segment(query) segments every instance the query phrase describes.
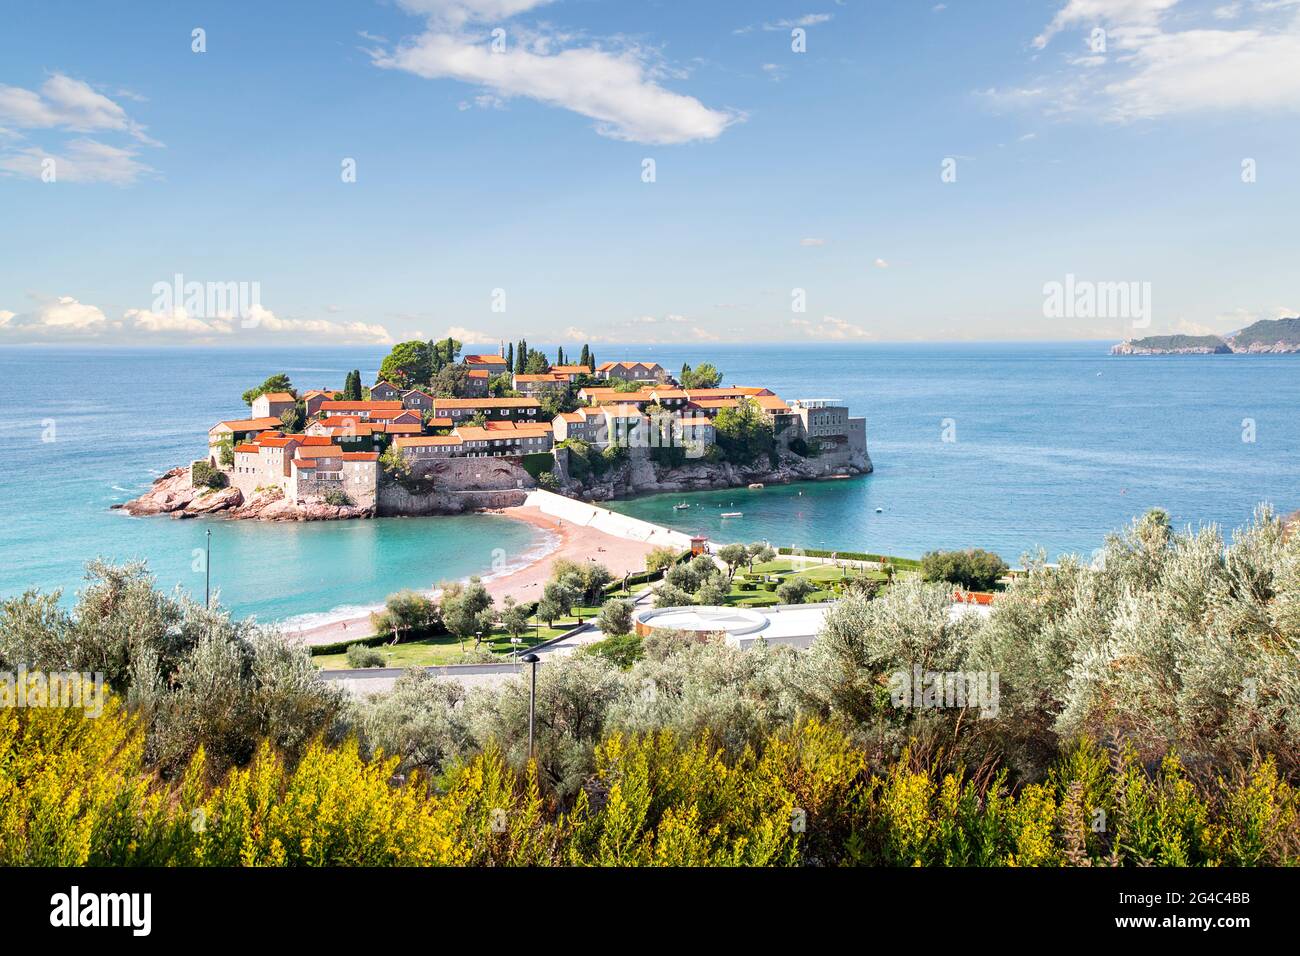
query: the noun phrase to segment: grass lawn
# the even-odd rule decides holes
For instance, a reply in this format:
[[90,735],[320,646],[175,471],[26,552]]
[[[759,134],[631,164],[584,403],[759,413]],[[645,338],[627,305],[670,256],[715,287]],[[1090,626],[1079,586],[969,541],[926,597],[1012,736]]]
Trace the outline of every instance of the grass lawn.
[[[787,558],[754,565],[753,575],[765,574],[779,576],[783,581],[801,577],[818,585],[818,589],[806,599],[807,604],[835,599],[836,595],[830,585],[858,573],[855,569],[844,569],[828,564],[812,564],[797,570],[791,560]],[[759,582],[756,590],[748,591],[740,589],[741,578],[749,573],[743,570],[738,573],[727,598],[727,604],[745,607],[762,607],[780,604],[776,591],[767,591]],[[868,571],[867,576],[884,582],[888,577],[881,571]]]
[[[402,667],[436,666],[463,662],[461,640],[450,635],[439,636],[408,641],[395,645],[381,645],[374,648],[385,657],[385,667]],[[514,651],[523,650],[561,635],[579,624],[593,619],[599,614],[600,606],[581,606],[573,608],[573,613],[557,619],[549,625],[544,621],[530,620],[530,629],[520,634],[521,645],[513,645],[510,641],[511,635],[501,628],[494,629],[493,634],[478,648],[501,656],[504,662]],[[319,669],[348,669],[345,653],[313,656],[313,661]],[[473,650],[473,638],[464,642],[464,650]],[[622,597],[620,593],[610,597]]]

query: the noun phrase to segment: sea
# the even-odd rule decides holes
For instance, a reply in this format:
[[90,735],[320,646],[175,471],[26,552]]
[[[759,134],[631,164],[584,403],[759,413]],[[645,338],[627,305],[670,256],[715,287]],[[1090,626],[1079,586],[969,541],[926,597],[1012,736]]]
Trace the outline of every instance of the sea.
[[[649,358],[677,372],[684,363],[713,362],[729,384],[764,384],[783,398],[835,398],[865,418],[874,473],[860,478],[726,491],[658,495],[611,503],[618,511],[722,542],[767,540],[773,544],[918,557],[931,549],[983,547],[1017,564],[1029,553],[1092,555],[1112,533],[1152,507],[1165,509],[1178,526],[1218,525],[1228,535],[1264,503],[1286,513],[1300,506],[1300,355],[1112,357],[1105,342],[1069,343],[678,345],[612,347],[593,343],[598,359]],[[504,573],[531,560],[549,544],[543,531],[492,515],[301,523],[131,517],[110,507],[139,495],[160,473],[202,455],[211,424],[247,414],[239,394],[274,373],[285,372],[299,389],[340,386],[352,367],[372,382],[386,349],[101,349],[31,346],[0,349],[0,599],[36,589],[74,598],[89,560],[145,561],[158,584],[203,598],[206,588],[234,613],[299,627],[352,615],[402,588],[430,589],[443,580]]]

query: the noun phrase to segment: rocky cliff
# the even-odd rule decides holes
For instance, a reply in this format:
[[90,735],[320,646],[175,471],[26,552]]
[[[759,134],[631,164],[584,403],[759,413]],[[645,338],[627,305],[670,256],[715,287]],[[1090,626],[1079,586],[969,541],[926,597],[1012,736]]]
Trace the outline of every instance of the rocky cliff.
[[806,459],[788,452],[782,454],[774,466],[765,459],[753,465],[741,466],[730,463],[689,462],[677,467],[664,466],[644,457],[632,457],[599,476],[589,475],[580,481],[569,474],[563,456],[557,456],[557,476],[560,480],[560,491],[572,497],[598,501],[644,494],[692,491],[744,487],[752,483],[777,484],[868,474],[874,469],[868,454],[852,455],[840,452]]
[[136,516],[166,514],[179,519],[208,515],[218,515],[229,518],[289,521],[332,520],[372,517],[374,510],[350,506],[333,506],[320,502],[295,505],[286,500],[279,488],[252,495],[247,501],[237,488],[229,487],[217,490],[195,488],[191,485],[189,468],[180,467],[171,470],[154,481],[150,489],[138,498],[112,507]]
[[1127,340],[1112,347],[1111,352],[1116,355],[1211,354],[1289,354],[1300,353],[1300,318],[1285,318],[1276,320],[1260,320],[1245,328],[1222,338],[1215,335],[1176,335],[1154,336]]

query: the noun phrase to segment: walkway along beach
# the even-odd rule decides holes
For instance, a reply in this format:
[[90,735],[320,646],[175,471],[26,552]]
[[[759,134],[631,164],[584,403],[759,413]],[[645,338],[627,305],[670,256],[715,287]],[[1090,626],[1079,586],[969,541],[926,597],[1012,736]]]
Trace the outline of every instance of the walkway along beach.
[[[549,533],[553,540],[553,548],[527,565],[496,577],[483,577],[488,591],[499,604],[507,594],[522,602],[537,600],[557,558],[578,561],[594,560],[606,566],[616,576],[644,570],[645,556],[656,547],[671,547],[684,551],[690,546],[690,536],[590,504],[543,491],[530,492],[524,505],[491,513],[526,522]],[[327,645],[372,636],[369,614],[296,630],[286,629],[287,634],[307,645]],[[431,569],[430,590],[438,583],[436,569]]]

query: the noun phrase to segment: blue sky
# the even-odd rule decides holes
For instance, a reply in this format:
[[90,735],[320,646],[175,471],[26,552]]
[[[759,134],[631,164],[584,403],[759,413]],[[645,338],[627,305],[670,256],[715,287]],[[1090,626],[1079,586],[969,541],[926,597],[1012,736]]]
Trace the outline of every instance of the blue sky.
[[[1001,0],[690,3],[629,0],[407,0],[273,4],[246,2],[100,4],[10,0],[0,47],[0,342],[214,345],[379,342],[454,333],[472,343],[511,339],[604,344],[700,341],[1102,339],[1167,331],[1220,332],[1299,310],[1296,225],[1300,199],[1300,0]],[[1082,281],[1150,283],[1150,325],[1135,333],[1131,317],[1047,318],[1043,286],[1071,275]],[[159,296],[178,274],[187,282],[256,284],[256,307],[236,312]],[[206,52],[193,52],[195,28],[204,30]],[[955,162],[956,181],[943,181],[944,160]],[[344,161],[355,161],[355,183],[343,179]]]

